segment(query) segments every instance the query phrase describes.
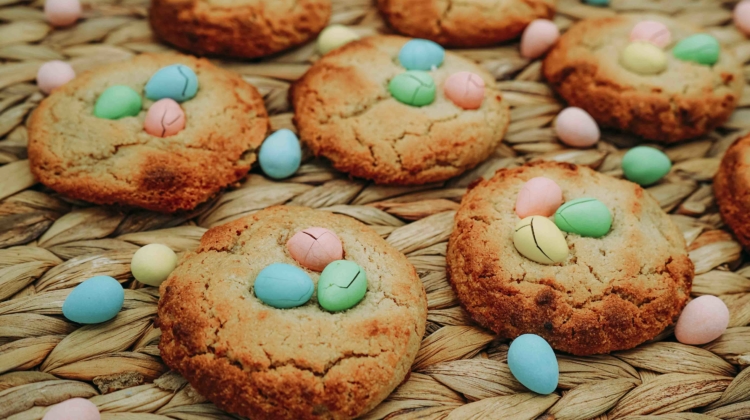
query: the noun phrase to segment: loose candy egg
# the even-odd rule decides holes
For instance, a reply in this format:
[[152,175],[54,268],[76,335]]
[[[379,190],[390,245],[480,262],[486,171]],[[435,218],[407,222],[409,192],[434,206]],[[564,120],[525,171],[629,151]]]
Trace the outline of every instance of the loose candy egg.
[[116,85],[108,88],[99,96],[95,104],[94,111],[95,116],[101,118],[115,120],[126,117],[139,115],[142,107],[142,100],[140,95],[128,86]]
[[36,80],[38,86],[42,92],[48,94],[53,90],[67,83],[75,78],[75,72],[69,64],[65,62],[57,60],[53,60],[45,63],[38,69]]
[[507,362],[512,374],[519,382],[532,391],[544,395],[550,394],[557,388],[559,377],[559,367],[553,350],[546,340],[537,335],[531,334],[525,334],[516,338],[510,345],[507,356]]
[[657,149],[646,146],[639,146],[631,149],[623,156],[622,167],[625,178],[643,186],[648,186],[658,181],[671,171],[671,162],[667,155]]
[[74,288],[64,301],[62,308],[63,315],[70,320],[82,324],[95,324],[107,321],[115,317],[122,307],[124,300],[124,291],[121,285],[113,278],[109,276],[96,276],[86,280]]
[[340,260],[329,264],[323,271],[318,282],[317,295],[319,304],[325,309],[331,312],[336,312],[345,310],[353,307],[359,303],[365,296],[367,289],[367,278],[364,269],[352,261]]
[[458,106],[464,109],[478,109],[483,102],[485,90],[485,83],[479,76],[473,73],[462,71],[451,75],[446,80],[443,87],[446,97]]
[[403,103],[409,105],[419,107],[430,104],[434,101],[436,93],[436,87],[433,79],[427,72],[415,70],[411,70],[398,75],[391,80],[388,87],[390,92],[394,98]]
[[666,47],[671,41],[671,33],[667,26],[660,22],[654,21],[643,21],[636,24],[631,31],[630,36],[630,42],[641,41],[648,42],[662,48]]
[[52,25],[58,27],[67,26],[73,24],[80,18],[81,12],[81,5],[79,0],[46,0],[44,4],[44,11],[47,21]]
[[343,25],[334,24],[327,27],[322,31],[318,37],[317,44],[318,51],[322,54],[327,54],[327,53],[359,38],[359,37],[355,32]]
[[513,238],[514,244],[519,253],[531,260],[541,264],[553,264],[563,262],[567,257],[569,252],[566,240],[559,228],[551,221],[548,218],[540,216],[531,216],[521,220],[516,224]]
[[171,99],[165,98],[154,103],[149,109],[144,122],[144,128],[146,132],[154,136],[161,137],[168,137],[176,134],[184,129],[186,122],[185,114],[178,103]]
[[553,215],[557,209],[563,202],[562,190],[556,182],[548,178],[542,177],[535,177],[526,182],[523,186],[517,197],[515,208],[517,214],[521,219],[534,215],[548,217]]
[[274,263],[264,268],[257,276],[253,287],[256,297],[266,304],[275,308],[285,309],[300,306],[306,303],[312,296],[314,289],[313,281],[305,271],[297,267],[288,264],[280,263]]
[[750,34],[750,0],[743,0],[736,5],[733,12],[733,20],[736,27],[745,34],[748,35]]
[[300,143],[296,135],[291,131],[287,129],[281,129],[268,136],[261,146],[259,154],[259,161],[261,168],[265,174],[274,179],[281,179],[289,177],[296,172],[300,165],[301,161],[301,148]]
[[409,70],[420,70],[427,71],[441,66],[445,57],[445,52],[444,48],[435,42],[423,39],[413,39],[404,44],[399,53],[398,58],[402,66]]
[[101,416],[97,407],[97,406],[88,400],[81,398],[73,398],[52,406],[46,413],[42,419],[43,420],[100,420]]
[[583,236],[599,238],[605,235],[610,231],[612,223],[612,217],[610,211],[605,204],[594,198],[581,198],[569,201],[559,207],[555,214],[554,221],[557,227],[566,232],[573,233]]
[[643,75],[653,75],[661,73],[666,70],[668,62],[665,53],[658,47],[651,43],[644,41],[635,41],[627,45],[621,53],[619,61],[622,66],[631,72]]
[[605,6],[609,5],[609,0],[583,0],[588,4],[598,6]]
[[595,120],[585,110],[575,107],[568,107],[559,113],[555,121],[554,126],[557,135],[563,143],[573,147],[590,147],[597,143],[600,138],[600,130]]
[[531,59],[537,58],[545,53],[556,43],[560,36],[559,28],[551,21],[546,19],[536,19],[527,26],[522,35],[520,45],[520,52],[523,57]]
[[161,244],[148,244],[136,251],[131,261],[131,271],[136,280],[147,285],[157,287],[164,282],[175,268],[177,264],[178,258],[174,251],[165,245]]
[[149,80],[144,89],[146,97],[153,101],[157,101],[161,99],[168,98],[172,99],[178,102],[183,102],[192,98],[196,95],[198,88],[198,79],[195,73],[190,67],[180,64],[176,64],[160,68]]
[[713,341],[722,335],[728,327],[730,315],[729,311],[726,305],[722,300],[715,296],[709,295],[705,295],[697,298],[688,303],[681,314],[675,327],[675,335],[679,342],[686,344],[701,345]]
[[290,238],[286,245],[291,256],[302,266],[315,271],[321,271],[332,262],[343,258],[343,249],[341,241],[336,234],[327,229],[319,227],[311,227],[298,232]]
[[672,51],[674,56],[679,59],[685,61],[690,61],[705,65],[713,65],[718,61],[720,53],[720,45],[716,38],[707,34],[695,34],[684,39],[676,44]]

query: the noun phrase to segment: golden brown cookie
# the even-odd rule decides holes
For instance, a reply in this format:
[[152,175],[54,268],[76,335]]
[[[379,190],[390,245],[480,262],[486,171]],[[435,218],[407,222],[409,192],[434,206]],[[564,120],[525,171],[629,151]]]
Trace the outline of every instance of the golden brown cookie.
[[264,57],[302,44],[315,37],[326,25],[331,14],[331,0],[152,0],[149,17],[152,28],[159,38],[177,47],[198,55],[219,55],[246,58]]
[[[105,66],[79,76],[55,91],[35,110],[29,125],[29,157],[33,174],[45,185],[67,196],[100,204],[114,204],[139,207],[162,212],[171,212],[191,209],[210,198],[224,187],[243,178],[256,158],[256,150],[265,138],[269,124],[263,101],[257,90],[236,74],[216,67],[207,61],[176,54],[143,54],[129,61]],[[187,122],[184,129],[175,135],[163,138],[150,135],[144,129],[144,121],[148,108],[154,103],[143,96],[143,109],[138,116],[112,120],[95,117],[93,111],[96,100],[104,90],[114,85],[127,85],[142,95],[146,83],[159,68],[178,63],[189,67],[197,74],[199,87],[196,96],[180,104],[185,113]]]
[[[302,139],[316,155],[327,157],[338,170],[379,183],[407,185],[441,181],[460,174],[486,159],[501,141],[509,123],[509,109],[491,75],[474,63],[450,52],[446,52],[444,63],[436,70],[430,72],[436,86],[436,99],[429,106],[417,107],[404,104],[392,97],[388,89],[389,80],[407,70],[400,65],[397,57],[401,48],[409,39],[395,36],[374,36],[350,43],[324,56],[293,86],[292,99],[295,110],[294,120]],[[487,86],[483,103],[478,110],[463,110],[444,96],[442,84],[450,75],[460,71],[468,71],[479,75]]]
[[739,242],[746,248],[750,248],[750,135],[734,142],[726,152],[723,158],[718,171],[714,179],[713,189],[723,220],[734,232]]
[[[553,348],[579,355],[596,354],[631,348],[655,336],[676,320],[689,297],[694,272],[683,235],[651,196],[636,184],[604,175],[587,168],[569,164],[547,162],[497,171],[494,177],[475,186],[463,197],[448,246],[447,261],[450,280],[463,306],[476,321],[505,338],[513,338],[526,333],[536,334],[546,339]],[[602,238],[583,237],[576,234],[566,234],[569,256],[560,264],[542,265],[525,258],[513,247],[514,228],[519,220],[514,210],[515,201],[524,183],[532,178],[542,176],[552,179],[562,188],[564,201],[591,196],[604,203],[614,215],[611,231]]]
[[538,18],[552,19],[555,9],[555,0],[465,0],[461,1],[429,0],[378,0],[378,7],[390,25],[398,32],[413,37],[429,39],[446,46],[463,47],[479,47],[495,44],[518,37],[530,22]]
[[[158,314],[162,336],[160,344],[161,355],[166,364],[181,373],[196,390],[223,409],[255,420],[274,419],[352,419],[372,409],[404,380],[416,355],[425,330],[426,298],[422,284],[409,260],[368,227],[348,217],[300,207],[273,207],[211,230],[204,235],[199,249],[183,258],[176,269],[162,286]],[[268,265],[281,262],[298,266],[284,245],[296,232],[311,227],[324,227],[334,232],[342,240],[345,259],[356,262],[365,270],[369,287],[363,300],[346,312],[330,313],[319,307],[315,293],[305,305],[290,309],[276,309],[261,302],[253,292],[254,281],[259,272]],[[306,270],[316,284],[321,273]]]
[[[685,23],[664,16],[618,16],[614,17],[584,20],[572,26],[549,53],[544,62],[543,72],[546,78],[556,91],[572,106],[583,108],[601,125],[627,131],[654,141],[669,143],[695,137],[708,132],[726,121],[738,103],[744,83],[741,65],[728,48],[722,48],[718,63],[711,66],[680,60],[674,57],[671,50],[678,41],[702,31]],[[671,31],[671,44],[666,47],[667,70],[655,75],[641,75],[625,69],[619,62],[620,54],[628,44],[630,31],[639,21],[654,20],[664,23]]]

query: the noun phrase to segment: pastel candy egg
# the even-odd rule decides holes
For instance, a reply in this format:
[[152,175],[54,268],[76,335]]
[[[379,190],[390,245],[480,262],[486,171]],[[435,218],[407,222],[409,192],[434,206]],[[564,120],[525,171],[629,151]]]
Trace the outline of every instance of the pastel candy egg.
[[523,57],[531,59],[537,58],[545,53],[556,43],[560,36],[559,28],[551,21],[546,19],[536,19],[527,26],[522,35],[520,45],[520,52]]
[[431,104],[434,101],[436,93],[436,87],[433,79],[427,72],[415,70],[411,70],[398,75],[391,80],[388,87],[390,92],[395,99],[405,104],[418,107]]
[[519,253],[531,260],[541,264],[554,264],[562,262],[567,258],[569,250],[565,238],[560,230],[552,221],[545,217],[541,216],[530,216],[519,221],[515,226],[513,240],[515,246]]
[[74,288],[64,301],[62,308],[63,315],[70,320],[82,324],[95,324],[107,321],[115,317],[122,307],[124,300],[124,291],[121,285],[113,278],[109,276],[96,276],[86,280]]
[[596,6],[605,6],[609,5],[609,0],[583,0],[586,2],[585,3]]
[[302,266],[315,271],[322,271],[326,266],[332,262],[343,258],[343,249],[341,241],[336,234],[327,229],[319,227],[311,227],[298,232],[290,238],[286,245],[291,256]]
[[155,101],[166,98],[172,99],[178,102],[183,102],[192,98],[196,95],[198,88],[198,80],[196,74],[190,67],[180,64],[174,64],[160,69],[150,78],[145,87],[145,96],[150,100]]
[[672,50],[674,56],[679,59],[685,61],[690,61],[705,65],[713,65],[718,61],[720,53],[720,45],[716,38],[707,34],[696,34],[679,41]]
[[634,42],[637,41],[643,41],[651,43],[662,48],[666,47],[671,41],[671,33],[667,26],[660,22],[654,21],[643,21],[636,24],[631,31],[630,36],[630,41]]
[[80,18],[81,12],[81,5],[79,0],[46,0],[44,4],[44,11],[47,21],[52,25],[58,27],[67,26],[73,24]]
[[648,186],[658,181],[671,171],[671,162],[667,155],[657,149],[646,146],[639,146],[631,149],[623,156],[622,163],[622,167],[625,178],[643,186]]
[[478,109],[483,102],[485,90],[485,83],[479,76],[473,73],[462,71],[451,75],[444,83],[443,89],[446,97],[458,106],[464,109]]
[[177,102],[169,98],[165,98],[154,103],[149,109],[144,122],[144,128],[146,132],[154,136],[161,137],[168,137],[176,134],[184,129],[186,122],[185,113]]
[[535,177],[526,182],[523,186],[517,197],[515,208],[517,214],[521,219],[535,215],[547,217],[552,216],[557,209],[563,202],[562,190],[556,182],[548,178],[542,177]]
[[554,221],[557,227],[566,232],[573,233],[583,236],[596,238],[604,236],[610,231],[612,223],[612,217],[610,211],[605,204],[594,198],[581,198],[569,201],[559,207],[555,214]]
[[319,304],[325,309],[331,312],[336,312],[345,310],[351,308],[360,302],[366,294],[367,288],[367,278],[364,269],[352,261],[340,260],[329,264],[323,271],[318,282],[317,295]]
[[735,6],[733,13],[733,20],[736,27],[746,35],[750,34],[750,0],[744,0],[739,3]]
[[253,287],[256,297],[266,304],[275,308],[285,309],[300,306],[306,303],[312,296],[314,289],[314,285],[312,280],[306,272],[298,267],[282,263],[274,263],[264,268],[257,276]]
[[36,80],[38,86],[42,92],[48,94],[53,90],[67,83],[75,78],[75,72],[69,64],[65,62],[57,60],[53,60],[45,63],[38,69]]
[[101,416],[97,407],[97,406],[88,400],[81,398],[73,398],[52,406],[46,413],[42,419],[43,420],[100,420]]
[[95,104],[94,111],[94,115],[99,118],[115,120],[126,117],[139,115],[142,107],[142,100],[140,95],[128,86],[116,85],[108,88],[99,96]]
[[178,258],[174,251],[165,245],[161,244],[149,244],[138,249],[133,256],[131,262],[131,271],[136,280],[144,284],[157,287],[164,282],[175,268],[177,264]]
[[653,75],[661,73],[666,70],[668,62],[665,54],[658,46],[646,41],[635,41],[627,45],[622,52],[620,56],[620,63],[623,67],[632,72],[643,75]]
[[557,388],[559,376],[559,367],[553,350],[546,340],[537,335],[531,334],[525,334],[516,338],[510,345],[507,356],[507,362],[513,376],[523,385],[534,392],[545,395],[550,394]]
[[705,295],[697,298],[688,303],[681,314],[677,322],[675,329],[675,335],[678,341],[685,344],[700,345],[708,343],[716,339],[722,335],[728,327],[730,315],[729,311],[726,305],[722,300],[715,296],[709,295]]
[[327,53],[359,38],[357,34],[345,26],[336,24],[327,27],[322,31],[318,37],[317,44],[318,51],[322,54],[327,54]]
[[600,130],[595,120],[585,110],[575,107],[568,107],[559,113],[554,123],[555,132],[562,142],[573,147],[590,147],[597,143],[600,138]]
[[289,177],[296,172],[300,165],[302,153],[300,143],[296,135],[291,131],[287,129],[281,129],[268,136],[261,146],[259,154],[259,161],[261,168],[265,174],[274,179],[281,179]]
[[421,70],[425,71],[430,70],[434,67],[440,67],[444,60],[445,56],[445,51],[443,47],[433,41],[422,39],[413,39],[404,44],[399,53],[398,58],[402,66],[409,70]]

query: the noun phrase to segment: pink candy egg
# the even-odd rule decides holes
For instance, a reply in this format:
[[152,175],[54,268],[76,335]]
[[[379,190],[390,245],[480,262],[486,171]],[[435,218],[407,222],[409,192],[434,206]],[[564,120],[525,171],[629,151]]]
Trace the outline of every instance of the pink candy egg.
[[630,42],[639,41],[647,41],[661,48],[666,47],[671,41],[671,33],[667,26],[662,23],[654,21],[642,21],[634,26],[630,34]]
[[560,33],[558,28],[552,21],[544,19],[536,19],[529,24],[524,31],[521,38],[520,47],[521,55],[526,58],[533,59],[542,55],[554,45],[560,37]]
[[81,398],[73,398],[60,403],[51,407],[44,416],[42,420],[100,420],[101,418],[100,414],[96,406],[88,400]]
[[563,201],[562,190],[556,182],[546,177],[535,177],[526,182],[519,193],[516,200],[515,211],[520,218],[524,218],[537,215],[547,217],[552,216],[558,208],[562,205]]
[[343,249],[341,241],[336,234],[327,229],[319,227],[311,227],[298,232],[290,238],[286,245],[288,250],[292,257],[302,266],[315,271],[321,271],[330,263],[334,261],[343,259]]
[[54,26],[67,26],[72,24],[78,20],[81,14],[81,5],[79,0],[45,0],[44,12],[48,22]]
[[738,29],[747,35],[750,35],[750,0],[744,0],[737,4],[735,8],[733,13],[733,17],[734,23]]
[[678,341],[685,344],[700,345],[713,341],[722,335],[728,327],[730,314],[728,309],[724,302],[717,297],[709,295],[705,295],[697,298],[688,303],[684,309],[677,322],[675,329],[675,335]]
[[573,147],[590,147],[597,143],[600,137],[600,131],[596,122],[587,112],[580,108],[574,107],[568,107],[559,113],[555,121],[554,127],[557,135],[563,143]]
[[68,63],[57,60],[44,63],[39,69],[37,73],[37,84],[41,91],[48,94],[53,90],[65,84],[75,78],[76,74],[72,67]]
[[464,109],[478,109],[481,105],[484,98],[485,88],[485,82],[477,75],[470,72],[463,71],[451,75],[444,83],[444,92],[447,98],[460,107]]
[[146,132],[154,136],[161,137],[166,137],[174,135],[184,129],[186,122],[185,113],[177,102],[169,98],[165,98],[154,103],[149,109],[144,122],[144,127]]

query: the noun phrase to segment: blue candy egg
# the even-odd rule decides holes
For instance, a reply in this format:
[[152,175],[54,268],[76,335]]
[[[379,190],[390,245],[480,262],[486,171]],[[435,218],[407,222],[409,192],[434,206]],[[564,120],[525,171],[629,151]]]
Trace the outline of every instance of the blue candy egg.
[[314,289],[313,281],[305,271],[295,266],[283,263],[275,263],[264,268],[257,276],[254,283],[254,289],[256,297],[268,305],[277,308],[290,308],[300,306],[306,303],[312,296]]
[[117,280],[109,276],[96,276],[86,280],[74,288],[65,300],[62,307],[63,315],[71,321],[83,324],[95,324],[107,321],[115,317],[122,307],[124,302],[124,290]]
[[557,360],[552,348],[543,338],[533,334],[524,334],[515,339],[510,346],[507,357],[507,362],[512,373],[519,382],[532,391],[544,395],[552,393],[557,387],[559,376],[559,370]]
[[404,44],[399,53],[398,59],[402,66],[409,70],[420,70],[427,71],[431,70],[433,66],[438,67],[443,63],[445,56],[445,49],[435,42],[423,39],[413,39]]
[[194,71],[190,68],[181,64],[176,64],[160,68],[150,79],[146,85],[144,91],[147,98],[153,101],[168,98],[181,102],[191,99],[196,95],[198,88],[198,79]]
[[291,131],[287,129],[281,129],[268,136],[261,146],[258,159],[262,170],[267,175],[272,178],[279,179],[287,178],[296,172],[300,165],[301,161],[301,148],[300,143],[296,135]]

